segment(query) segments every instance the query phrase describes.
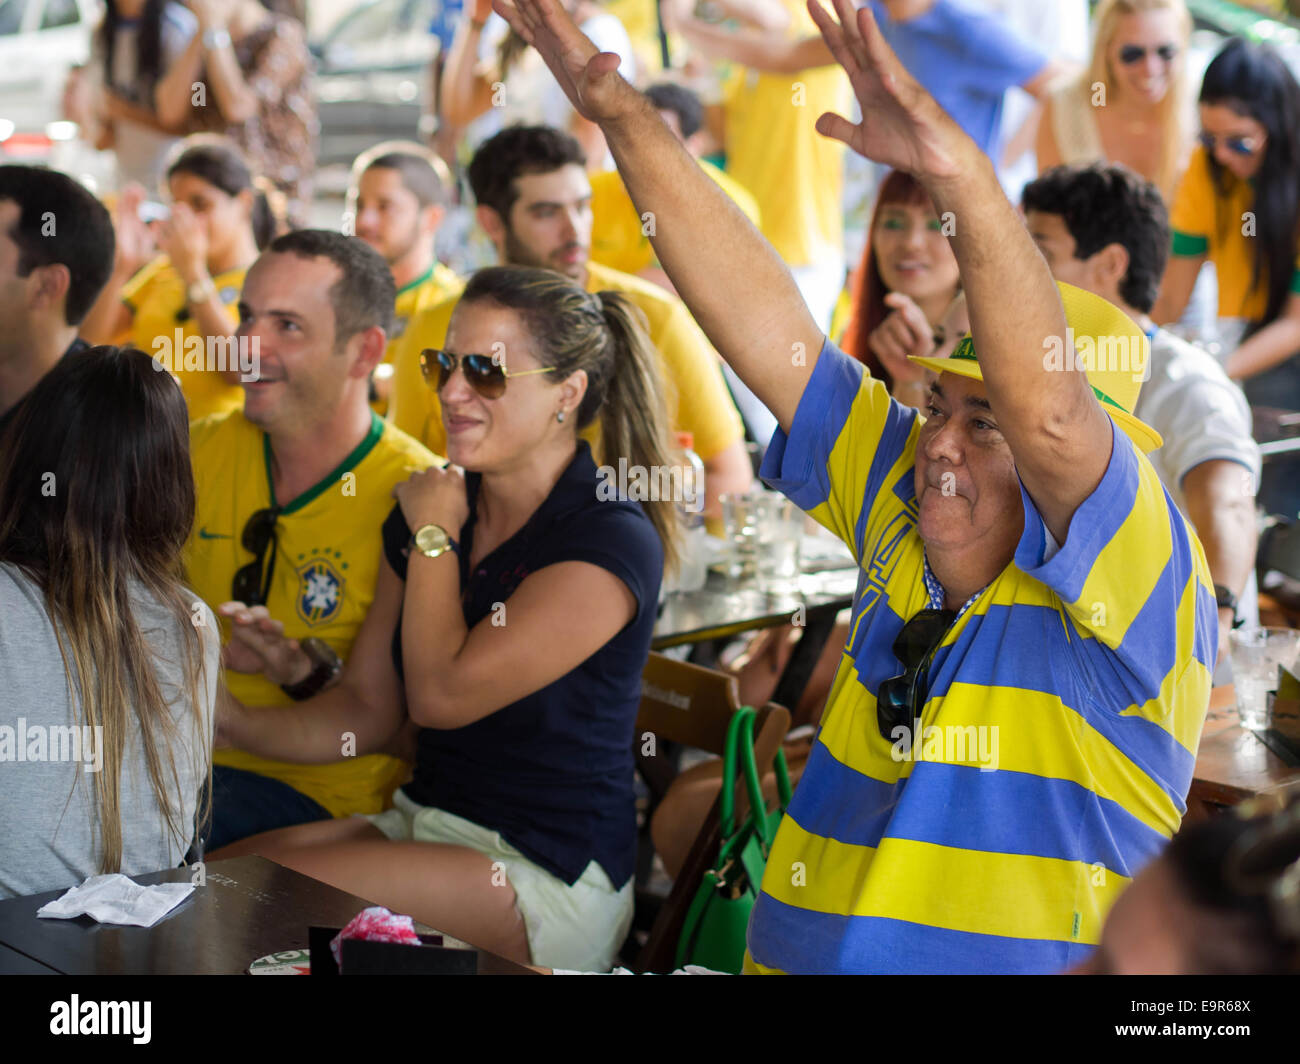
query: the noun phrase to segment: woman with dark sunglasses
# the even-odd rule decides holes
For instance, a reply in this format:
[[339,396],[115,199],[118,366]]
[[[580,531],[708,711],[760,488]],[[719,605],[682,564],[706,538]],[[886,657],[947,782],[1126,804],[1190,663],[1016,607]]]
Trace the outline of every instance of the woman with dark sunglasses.
[[[1170,220],[1174,231],[1172,253],[1152,319],[1161,324],[1179,319],[1203,262],[1214,263],[1218,284],[1218,336],[1228,354],[1225,369],[1242,384],[1251,405],[1300,411],[1300,257],[1300,86],[1281,56],[1269,46],[1235,38],[1227,42],[1206,70],[1199,99],[1202,136],[1172,204]],[[1294,515],[1300,504],[1300,476],[1294,463],[1269,463],[1259,496],[1266,509]]]
[[1120,162],[1157,185],[1168,200],[1186,161],[1191,138],[1186,116],[1188,93],[1185,57],[1192,22],[1183,0],[1102,0],[1094,19],[1095,41],[1090,64],[1080,76],[1054,90],[1038,126],[1037,155],[1040,172],[1062,163],[1070,165],[1102,161]]
[[[654,474],[674,465],[656,362],[641,316],[615,292],[592,294],[550,270],[495,266],[472,277],[451,320],[444,351],[425,357],[430,386],[439,389],[450,467],[425,471],[394,489],[398,502],[384,527],[385,557],[372,606],[337,685],[293,706],[249,712],[234,704],[221,720],[222,735],[241,749],[288,761],[319,762],[378,749],[393,741],[408,719],[419,728],[414,778],[394,795],[394,808],[372,817],[318,822],[266,833],[217,852],[220,857],[256,852],[512,959],[580,970],[608,970],[630,926],[636,827],[633,781],[633,730],[664,564],[676,558],[674,502],[610,499],[580,431],[599,416],[607,460],[617,457]],[[234,638],[281,662],[302,652],[257,622],[236,626]]]

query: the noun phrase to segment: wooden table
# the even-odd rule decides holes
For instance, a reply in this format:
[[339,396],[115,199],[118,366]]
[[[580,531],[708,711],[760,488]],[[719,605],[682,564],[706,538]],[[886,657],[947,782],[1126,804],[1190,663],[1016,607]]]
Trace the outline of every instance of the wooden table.
[[[35,911],[66,892],[62,890],[0,901],[0,974],[36,973],[96,975],[158,974],[245,974],[252,961],[276,952],[307,948],[308,926],[341,927],[372,903],[259,857],[242,857],[207,864],[206,882],[153,928],[98,924],[87,916],[69,920],[38,918]],[[486,952],[478,951],[478,974],[533,974],[529,968]],[[192,871],[182,868],[132,878],[138,883],[190,882]]]
[[1194,822],[1216,814],[1221,810],[1300,779],[1300,768],[1290,767],[1264,745],[1254,733],[1241,727],[1235,707],[1235,695],[1230,684],[1212,690],[1209,710],[1202,734],[1192,783],[1187,800],[1188,809],[1185,821]]

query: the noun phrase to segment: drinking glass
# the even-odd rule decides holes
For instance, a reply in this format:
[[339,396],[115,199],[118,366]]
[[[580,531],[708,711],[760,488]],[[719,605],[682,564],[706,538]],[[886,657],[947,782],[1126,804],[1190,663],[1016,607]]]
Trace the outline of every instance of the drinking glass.
[[1300,631],[1291,629],[1246,627],[1230,632],[1230,656],[1237,707],[1243,728],[1261,730],[1269,727],[1268,695],[1277,689],[1279,665],[1294,673],[1300,650]]

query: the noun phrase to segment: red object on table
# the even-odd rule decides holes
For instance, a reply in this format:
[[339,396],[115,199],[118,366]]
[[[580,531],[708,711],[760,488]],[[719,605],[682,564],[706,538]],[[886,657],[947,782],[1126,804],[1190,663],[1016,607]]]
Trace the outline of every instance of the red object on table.
[[381,906],[375,906],[364,910],[351,920],[329,944],[341,974],[341,944],[344,939],[358,939],[420,946],[422,942],[414,929],[412,917],[396,914]]

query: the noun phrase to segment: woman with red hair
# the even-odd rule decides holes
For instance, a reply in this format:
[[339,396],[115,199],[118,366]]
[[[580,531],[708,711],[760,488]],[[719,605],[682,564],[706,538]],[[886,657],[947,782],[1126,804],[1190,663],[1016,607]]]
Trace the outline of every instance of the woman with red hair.
[[872,376],[885,381],[896,399],[912,407],[925,407],[925,369],[908,361],[909,356],[929,356],[943,341],[942,323],[946,312],[961,288],[956,260],[948,243],[952,220],[940,218],[924,189],[909,175],[901,171],[890,171],[881,183],[862,259],[850,283],[854,304],[842,343],[843,350],[868,366]]

